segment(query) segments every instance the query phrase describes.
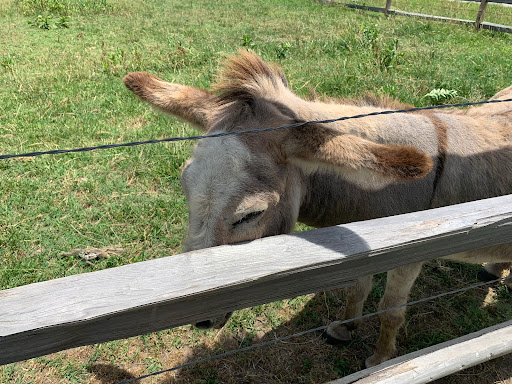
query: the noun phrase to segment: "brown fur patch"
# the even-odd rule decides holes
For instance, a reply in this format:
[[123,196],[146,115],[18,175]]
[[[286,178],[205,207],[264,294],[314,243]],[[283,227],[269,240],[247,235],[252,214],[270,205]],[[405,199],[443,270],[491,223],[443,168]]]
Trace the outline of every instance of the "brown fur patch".
[[151,96],[151,91],[157,84],[160,79],[148,73],[144,72],[133,72],[126,75],[123,79],[125,86],[131,91],[142,98],[146,99]]
[[162,110],[168,113],[173,114],[190,122],[205,131],[211,123],[214,117],[218,113],[219,101],[215,95],[207,91],[200,89],[183,85],[167,82],[155,76],[145,72],[134,72],[124,76],[123,81],[128,89],[153,106]]
[[377,144],[354,135],[340,134],[335,131],[319,126],[309,126],[296,128],[290,138],[284,144],[286,152],[293,157],[312,162],[318,162],[328,165],[358,169],[364,168],[371,169],[381,174],[400,179],[418,179],[424,177],[432,170],[433,160],[426,154],[411,146]]
[[403,179],[418,179],[424,177],[432,170],[433,162],[429,156],[419,151],[415,148],[411,146],[387,145],[377,145],[371,149],[377,160],[376,163],[377,167],[382,173]]

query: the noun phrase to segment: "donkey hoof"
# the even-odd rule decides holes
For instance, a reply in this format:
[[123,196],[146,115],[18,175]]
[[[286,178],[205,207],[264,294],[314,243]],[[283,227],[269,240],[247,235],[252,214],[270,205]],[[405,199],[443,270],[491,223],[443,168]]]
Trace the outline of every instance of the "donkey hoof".
[[484,269],[482,269],[478,272],[477,277],[480,281],[487,282],[500,278]]
[[204,320],[206,321],[202,321],[195,324],[196,328],[203,330],[205,330],[210,329],[214,327],[214,322],[213,322],[210,320]]
[[487,265],[485,265],[483,269],[479,271],[478,276],[477,274],[478,279],[482,281],[487,282],[501,278],[504,279],[502,282],[507,289],[507,293],[512,293],[512,270],[509,271],[507,270],[502,271],[498,276],[491,272],[486,269]]
[[322,339],[324,339],[327,344],[334,346],[342,346],[346,345],[351,341],[349,340],[340,340],[331,336],[325,330],[322,335]]
[[375,354],[370,357],[366,359],[365,364],[366,368],[368,368],[373,367],[386,361],[390,358],[389,357],[379,356],[378,356]]
[[351,340],[351,334],[347,327],[343,326],[337,326],[332,324],[323,332],[322,337],[328,344],[333,345],[344,345],[348,344]]

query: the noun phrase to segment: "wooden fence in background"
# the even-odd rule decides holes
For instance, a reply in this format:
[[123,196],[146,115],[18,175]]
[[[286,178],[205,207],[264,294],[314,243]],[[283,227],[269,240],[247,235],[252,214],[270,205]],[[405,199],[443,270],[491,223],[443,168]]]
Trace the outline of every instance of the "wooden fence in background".
[[[491,0],[477,0],[480,2],[480,6],[474,21],[473,20],[469,20],[431,15],[404,11],[391,9],[392,0],[385,0],[385,4],[384,7],[377,7],[348,3],[342,3],[335,0],[318,0],[321,2],[332,4],[344,5],[345,6],[351,8],[366,10],[383,13],[387,16],[392,15],[397,15],[421,18],[425,19],[470,25],[474,25],[477,30],[482,29],[492,30],[509,33],[512,33],[512,26],[505,25],[487,22],[484,21],[485,12],[487,8],[488,2],[495,2]],[[501,3],[506,3],[511,0],[502,0]]]
[[[477,248],[512,242],[512,195],[425,211],[256,240],[248,243],[221,246],[89,273],[82,274],[0,291],[0,364],[6,364],[74,347],[129,337],[192,323],[242,308],[309,293],[350,285],[359,277],[386,271],[400,266]],[[512,341],[508,346],[507,352],[512,351]],[[477,361],[479,357],[477,353],[471,361]]]

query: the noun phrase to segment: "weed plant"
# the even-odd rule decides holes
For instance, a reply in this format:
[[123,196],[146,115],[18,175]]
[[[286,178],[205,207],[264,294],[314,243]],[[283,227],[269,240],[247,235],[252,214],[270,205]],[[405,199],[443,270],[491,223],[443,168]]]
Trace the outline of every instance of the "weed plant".
[[435,105],[439,105],[449,101],[451,99],[456,97],[457,95],[457,91],[455,90],[447,90],[443,88],[439,89],[433,89],[423,97],[430,99],[431,103]]
[[28,21],[28,24],[32,26],[40,29],[49,30],[53,28],[69,28],[68,20],[69,22],[69,16],[60,16],[55,20],[51,14],[47,14],[45,15],[38,15],[35,19],[35,21]]
[[107,1],[108,0],[13,0],[14,4],[18,11],[25,15],[31,15],[48,14],[64,16],[68,16],[72,14],[96,14],[105,12],[111,8]]

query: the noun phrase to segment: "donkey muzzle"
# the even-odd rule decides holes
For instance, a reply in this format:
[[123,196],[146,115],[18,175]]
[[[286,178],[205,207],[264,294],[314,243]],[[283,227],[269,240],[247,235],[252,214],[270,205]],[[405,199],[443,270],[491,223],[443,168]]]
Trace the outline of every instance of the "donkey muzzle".
[[225,315],[220,317],[219,317],[207,320],[201,321],[195,324],[195,326],[199,329],[212,329],[210,328],[218,329],[222,328],[227,322],[231,316],[233,312],[230,312]]

